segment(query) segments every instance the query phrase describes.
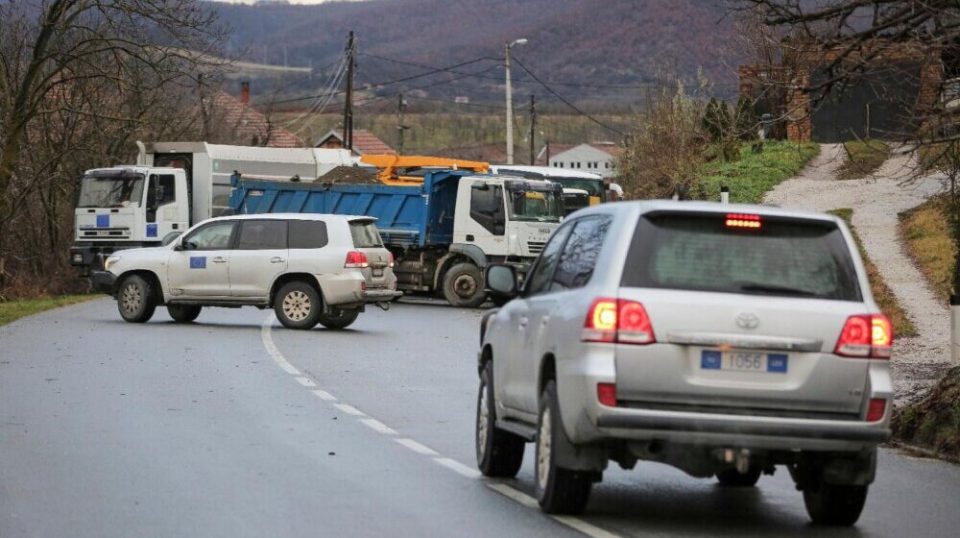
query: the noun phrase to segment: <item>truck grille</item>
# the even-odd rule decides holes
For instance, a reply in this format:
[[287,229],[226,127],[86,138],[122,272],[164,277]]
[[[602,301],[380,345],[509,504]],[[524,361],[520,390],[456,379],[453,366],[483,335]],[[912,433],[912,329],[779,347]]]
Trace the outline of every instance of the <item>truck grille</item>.
[[527,245],[528,249],[531,254],[539,254],[544,248],[546,242],[534,241],[528,241]]

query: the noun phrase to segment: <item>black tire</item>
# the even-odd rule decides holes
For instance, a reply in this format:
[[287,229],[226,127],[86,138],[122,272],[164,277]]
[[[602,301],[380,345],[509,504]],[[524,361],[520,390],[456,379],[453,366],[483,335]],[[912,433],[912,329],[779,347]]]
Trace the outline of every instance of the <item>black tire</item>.
[[332,313],[321,313],[318,319],[320,324],[329,329],[343,329],[351,325],[359,316],[359,310],[353,309],[334,309]]
[[762,473],[762,469],[755,467],[750,467],[746,473],[742,474],[734,468],[727,469],[717,473],[716,476],[720,485],[726,487],[752,487],[756,485]]
[[274,298],[274,308],[276,316],[283,326],[292,329],[310,329],[316,325],[322,312],[322,303],[318,291],[310,284],[300,281],[293,281],[282,286]]
[[460,307],[478,307],[483,303],[487,295],[484,288],[482,271],[473,263],[459,263],[448,269],[444,275],[442,288],[445,299],[452,305]]
[[178,323],[189,323],[194,321],[199,315],[202,309],[202,307],[198,305],[168,305],[167,307],[168,313],[173,320]]
[[522,465],[525,446],[525,439],[497,428],[495,424],[495,399],[493,387],[493,375],[492,362],[487,361],[481,373],[477,402],[475,437],[475,445],[478,469],[486,476],[508,478],[515,477]]
[[156,307],[156,300],[153,287],[149,281],[138,275],[131,275],[123,280],[117,290],[117,302],[120,315],[125,321],[133,323],[143,323],[151,319]]
[[536,467],[535,478],[537,498],[543,511],[552,514],[578,514],[584,510],[588,501],[593,481],[588,473],[561,468],[556,464],[556,453],[551,447],[556,446],[559,436],[565,435],[561,422],[555,382],[551,380],[547,384],[540,398],[538,429],[536,445]]
[[809,516],[815,525],[851,526],[858,520],[864,506],[869,486],[863,485],[836,485],[821,483],[816,486],[812,485],[803,491],[804,502]]

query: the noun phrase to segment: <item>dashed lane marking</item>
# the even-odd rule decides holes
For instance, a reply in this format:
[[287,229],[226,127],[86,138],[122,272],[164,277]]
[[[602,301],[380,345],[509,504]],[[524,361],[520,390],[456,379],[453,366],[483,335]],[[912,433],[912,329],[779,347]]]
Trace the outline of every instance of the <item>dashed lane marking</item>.
[[[312,388],[311,392],[323,401],[330,402],[334,407],[347,414],[356,417],[360,423],[380,434],[387,436],[397,436],[398,432],[377,419],[368,416],[360,410],[346,403],[339,402],[336,396],[322,389],[313,389],[318,386],[315,381],[305,376],[285,358],[276,346],[272,338],[271,329],[274,315],[269,315],[261,326],[261,339],[266,350],[277,365],[296,380],[301,385],[307,388]],[[483,478],[481,473],[472,467],[463,464],[453,459],[441,456],[437,451],[410,438],[402,437],[394,437],[394,441],[408,449],[419,454],[430,457],[433,462],[466,478],[475,479]],[[548,516],[566,526],[592,538],[619,538],[616,534],[611,533],[575,517],[569,516]],[[498,482],[486,482],[487,487],[526,507],[539,510],[539,505],[534,498],[506,484]]]
[[[589,523],[581,519],[572,516],[552,515],[550,517],[556,521],[592,538],[619,538],[619,536]],[[522,505],[531,508],[539,510],[539,503],[532,497],[504,483],[492,483],[486,483],[489,488]]]
[[378,420],[371,418],[362,418],[360,422],[377,432],[386,435],[396,435],[398,432],[394,430]]
[[394,441],[417,453],[429,456],[439,456],[439,453],[428,447],[410,438],[399,438]]
[[318,390],[310,391],[316,396],[325,401],[337,401],[336,397],[329,393],[323,390]]

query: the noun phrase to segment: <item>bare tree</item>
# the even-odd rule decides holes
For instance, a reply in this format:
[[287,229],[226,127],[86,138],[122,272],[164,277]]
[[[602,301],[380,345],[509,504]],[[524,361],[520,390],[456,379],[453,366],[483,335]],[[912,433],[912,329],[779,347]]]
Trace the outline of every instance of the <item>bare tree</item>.
[[206,72],[206,81],[215,82],[218,66],[213,54],[221,42],[221,33],[212,14],[197,0],[30,0],[21,2],[0,2],[0,292],[14,280],[25,281],[63,266],[53,261],[65,257],[68,226],[71,222],[75,178],[86,168],[108,164],[130,157],[133,140],[139,137],[178,137],[197,129],[197,83]]

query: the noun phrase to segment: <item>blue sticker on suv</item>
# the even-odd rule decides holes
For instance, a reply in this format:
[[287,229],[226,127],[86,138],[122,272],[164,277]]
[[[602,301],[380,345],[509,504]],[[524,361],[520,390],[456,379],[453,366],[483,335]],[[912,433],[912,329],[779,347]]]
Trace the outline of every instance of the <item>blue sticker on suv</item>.
[[96,228],[110,228],[110,214],[103,214],[101,215],[96,215]]
[[190,269],[206,269],[206,256],[191,256],[190,259]]
[[722,355],[720,351],[703,350],[701,356],[701,369],[721,369],[721,357]]
[[785,354],[769,354],[768,357],[767,371],[777,373],[787,373],[788,356]]

